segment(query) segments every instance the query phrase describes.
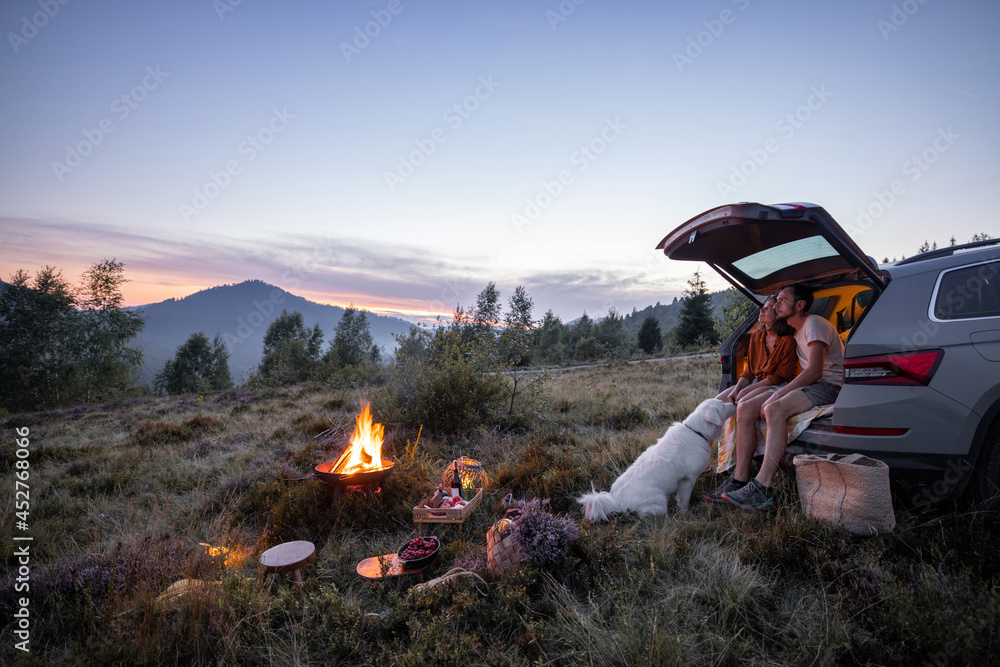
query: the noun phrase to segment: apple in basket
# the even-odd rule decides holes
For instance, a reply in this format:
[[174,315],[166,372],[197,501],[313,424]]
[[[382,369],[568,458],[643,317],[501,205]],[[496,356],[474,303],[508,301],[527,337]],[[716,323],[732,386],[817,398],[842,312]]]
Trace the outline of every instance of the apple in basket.
[[409,541],[400,548],[397,555],[404,568],[408,567],[415,568],[430,564],[437,557],[440,547],[440,541],[435,537],[431,536],[426,538],[422,537],[418,537]]

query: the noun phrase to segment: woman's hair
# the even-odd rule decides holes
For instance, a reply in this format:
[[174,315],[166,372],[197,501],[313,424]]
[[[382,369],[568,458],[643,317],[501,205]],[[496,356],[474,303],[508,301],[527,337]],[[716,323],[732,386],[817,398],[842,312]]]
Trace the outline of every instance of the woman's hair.
[[790,325],[788,323],[786,319],[776,319],[774,324],[772,327],[772,332],[779,336],[793,336],[797,331]]
[[[785,319],[776,319],[772,327],[772,332],[779,336],[790,336],[795,334],[795,329],[789,325]],[[770,295],[764,299],[764,305],[766,305],[768,301],[776,301],[776,295]],[[762,331],[765,327],[761,323],[759,327]]]

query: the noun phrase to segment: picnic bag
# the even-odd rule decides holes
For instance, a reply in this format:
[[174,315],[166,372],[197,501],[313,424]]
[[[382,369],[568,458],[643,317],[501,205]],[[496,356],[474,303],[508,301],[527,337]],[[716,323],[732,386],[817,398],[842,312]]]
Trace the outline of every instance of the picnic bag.
[[526,559],[521,550],[517,536],[513,529],[513,521],[521,512],[517,509],[508,509],[502,518],[489,528],[486,535],[487,543],[487,569],[491,576],[500,577],[506,572],[513,571],[519,568]]
[[884,462],[856,453],[848,455],[831,454],[823,455],[800,455],[793,457],[798,492],[804,513],[808,516],[826,521],[842,527],[856,535],[873,535],[891,532],[896,525],[889,485],[889,468]]

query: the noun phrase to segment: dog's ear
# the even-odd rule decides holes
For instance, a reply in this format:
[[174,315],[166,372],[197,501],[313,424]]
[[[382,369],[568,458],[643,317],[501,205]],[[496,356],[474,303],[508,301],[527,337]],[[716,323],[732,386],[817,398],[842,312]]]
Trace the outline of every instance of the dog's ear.
[[706,421],[714,425],[720,425],[724,423],[728,417],[727,412],[727,406],[723,401],[713,398],[706,401],[707,404],[705,414]]

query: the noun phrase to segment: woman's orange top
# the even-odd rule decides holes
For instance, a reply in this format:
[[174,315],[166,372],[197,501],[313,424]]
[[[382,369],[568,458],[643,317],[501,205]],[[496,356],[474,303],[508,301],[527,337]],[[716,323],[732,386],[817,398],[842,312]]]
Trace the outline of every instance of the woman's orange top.
[[773,385],[779,385],[788,382],[797,375],[797,361],[794,336],[778,336],[773,352],[768,353],[765,342],[767,332],[762,329],[756,329],[751,332],[747,357],[747,368],[740,376],[750,381],[761,381],[766,379]]

